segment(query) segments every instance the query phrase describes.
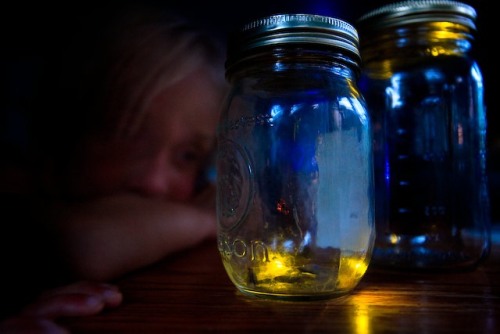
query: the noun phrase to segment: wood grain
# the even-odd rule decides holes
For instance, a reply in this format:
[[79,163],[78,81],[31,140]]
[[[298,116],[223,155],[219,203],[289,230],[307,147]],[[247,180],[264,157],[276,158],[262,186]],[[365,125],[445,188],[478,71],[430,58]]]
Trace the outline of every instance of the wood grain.
[[166,259],[156,265],[131,274],[117,282],[124,294],[124,304],[117,308],[92,317],[67,319],[64,323],[73,333],[284,333],[354,333],[358,334],[381,333],[500,333],[500,243],[494,243],[490,258],[474,271],[455,273],[418,273],[386,271],[370,267],[361,282],[351,294],[340,298],[321,301],[293,302],[272,301],[248,297],[239,293],[229,280],[223,268],[214,239],[191,250]]

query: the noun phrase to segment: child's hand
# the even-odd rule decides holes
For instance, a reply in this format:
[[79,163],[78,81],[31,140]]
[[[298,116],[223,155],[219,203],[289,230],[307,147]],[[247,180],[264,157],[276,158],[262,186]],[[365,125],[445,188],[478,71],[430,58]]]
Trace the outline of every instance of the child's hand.
[[115,307],[121,304],[123,298],[121,293],[116,286],[100,283],[81,281],[73,284],[46,291],[30,304],[19,314],[0,323],[0,333],[68,333],[68,331],[56,323],[56,319],[64,317],[75,316],[84,316],[96,314],[109,307]]

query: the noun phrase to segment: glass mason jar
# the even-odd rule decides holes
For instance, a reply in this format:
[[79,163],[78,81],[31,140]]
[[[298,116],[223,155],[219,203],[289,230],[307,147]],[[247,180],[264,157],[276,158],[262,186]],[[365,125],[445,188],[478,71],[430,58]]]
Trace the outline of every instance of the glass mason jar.
[[373,166],[371,127],[364,101],[357,87],[360,63],[357,32],[350,24],[334,18],[304,14],[283,14],[263,18],[249,23],[229,38],[226,66],[226,77],[231,86],[217,130],[218,152],[216,160],[217,184],[218,247],[226,270],[233,283],[243,294],[277,299],[300,300],[328,298],[349,293],[358,283],[368,267],[374,240]]
[[376,265],[391,268],[451,271],[463,269],[472,269],[488,255],[490,246],[489,204],[486,171],[486,120],[483,99],[483,79],[478,65],[471,55],[475,30],[476,11],[468,5],[448,0],[420,0],[401,2],[383,6],[365,14],[357,22],[360,39],[360,49],[363,61],[359,84],[368,105],[374,128],[374,147],[376,202],[376,240],[372,262]]

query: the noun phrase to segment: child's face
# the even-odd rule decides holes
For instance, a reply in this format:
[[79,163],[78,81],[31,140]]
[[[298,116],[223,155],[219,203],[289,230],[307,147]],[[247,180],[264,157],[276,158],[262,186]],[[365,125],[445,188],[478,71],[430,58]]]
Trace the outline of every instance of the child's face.
[[221,93],[205,69],[197,69],[179,82],[156,95],[146,111],[146,116],[138,133],[134,138],[104,144],[96,143],[89,145],[82,164],[81,177],[75,186],[78,193],[85,195],[100,195],[123,191],[131,191],[148,196],[162,197],[172,200],[187,200],[193,195],[200,170],[213,149],[221,99]]

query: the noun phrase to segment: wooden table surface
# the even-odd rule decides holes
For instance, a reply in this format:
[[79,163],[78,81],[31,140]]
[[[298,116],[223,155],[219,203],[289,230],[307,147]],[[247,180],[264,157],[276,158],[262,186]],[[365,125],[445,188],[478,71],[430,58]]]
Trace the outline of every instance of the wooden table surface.
[[340,298],[320,301],[294,302],[272,301],[247,297],[238,292],[225,273],[214,240],[165,260],[153,266],[129,275],[117,282],[124,294],[124,303],[119,307],[95,316],[69,319],[64,324],[74,333],[195,333],[204,332],[219,333],[354,333],[358,334],[381,333],[500,333],[500,238],[495,237],[491,256],[473,272],[431,274],[384,271],[370,267],[357,288],[349,295]]

